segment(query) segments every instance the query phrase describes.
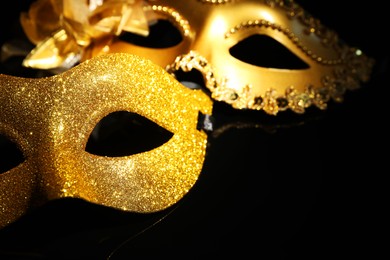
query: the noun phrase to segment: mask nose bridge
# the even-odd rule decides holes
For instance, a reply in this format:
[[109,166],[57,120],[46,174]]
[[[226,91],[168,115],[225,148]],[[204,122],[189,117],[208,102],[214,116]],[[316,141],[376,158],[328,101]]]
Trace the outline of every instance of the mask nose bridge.
[[48,148],[44,153],[41,152],[38,159],[37,175],[39,180],[39,192],[48,200],[53,200],[65,197],[74,197],[76,193],[76,189],[74,183],[75,182],[72,178],[73,174],[64,173],[64,166],[66,169],[66,165],[60,165],[64,160],[59,158],[63,157],[58,153],[62,153],[54,151],[57,149],[52,149]]
[[41,84],[44,88],[49,98],[39,96],[47,101],[39,101],[44,104],[45,113],[37,113],[40,121],[31,138],[31,142],[35,143],[34,148],[33,161],[34,159],[37,178],[37,187],[39,195],[46,200],[53,200],[66,197],[79,197],[80,193],[87,188],[82,184],[86,174],[82,172],[81,145],[76,138],[79,138],[80,132],[84,129],[74,129],[82,126],[74,123],[73,115],[68,111],[74,111],[68,107],[73,105],[73,100],[69,100],[65,90],[69,87],[66,82],[54,76],[53,78],[42,79]]

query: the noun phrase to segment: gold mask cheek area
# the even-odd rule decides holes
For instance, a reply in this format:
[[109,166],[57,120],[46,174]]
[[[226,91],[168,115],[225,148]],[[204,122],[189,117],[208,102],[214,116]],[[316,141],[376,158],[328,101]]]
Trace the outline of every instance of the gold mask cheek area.
[[[0,109],[0,131],[19,146],[25,158],[24,162],[0,175],[0,227],[7,225],[25,213],[35,203],[36,197],[51,200],[63,197],[80,198],[93,203],[129,211],[145,213],[159,211],[172,205],[182,198],[196,182],[203,166],[207,141],[207,134],[197,128],[199,114],[211,114],[212,102],[202,91],[187,89],[160,67],[145,59],[129,54],[120,53],[100,56],[85,62],[61,74],[46,78],[30,79],[0,75]],[[88,139],[94,128],[102,118],[116,111],[128,111],[146,118],[174,134],[170,139],[159,147],[143,152],[121,157],[111,157],[94,155],[85,150]]]
[[213,99],[226,102],[236,109],[264,110],[268,114],[275,115],[279,112],[289,109],[297,113],[304,113],[306,108],[313,106],[326,110],[329,100],[341,102],[346,91],[356,89],[369,80],[374,61],[368,57],[360,50],[345,44],[334,31],[327,28],[293,1],[264,1],[260,0],[224,1],[191,0],[187,1],[161,0],[150,0],[148,8],[153,11],[158,19],[171,22],[182,34],[182,42],[166,48],[153,48],[146,46],[140,46],[135,42],[125,42],[123,37],[113,37],[111,42],[98,44],[90,48],[85,57],[89,58],[106,52],[131,52],[149,58],[173,74],[179,70],[188,71],[195,69],[201,72],[206,86],[210,91]]

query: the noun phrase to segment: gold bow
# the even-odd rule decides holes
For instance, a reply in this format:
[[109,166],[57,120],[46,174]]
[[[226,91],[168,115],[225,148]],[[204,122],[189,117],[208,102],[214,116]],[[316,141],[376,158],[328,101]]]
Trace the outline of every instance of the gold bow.
[[141,0],[38,0],[30,5],[28,12],[22,12],[20,18],[21,25],[26,35],[30,41],[36,45],[34,49],[27,55],[23,61],[23,66],[39,69],[68,69],[80,61],[86,48],[93,42],[108,36],[118,35],[124,31],[139,34],[145,36],[149,35],[148,20],[143,10],[146,4]]

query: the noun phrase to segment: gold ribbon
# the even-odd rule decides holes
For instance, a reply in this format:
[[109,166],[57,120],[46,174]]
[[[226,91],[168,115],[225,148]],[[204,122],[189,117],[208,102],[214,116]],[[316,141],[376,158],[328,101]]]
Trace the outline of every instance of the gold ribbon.
[[149,35],[148,20],[143,10],[146,4],[143,0],[37,0],[31,4],[28,12],[22,12],[20,18],[21,25],[28,39],[37,46],[27,55],[23,61],[23,66],[39,69],[68,69],[81,60],[83,53],[93,42],[103,38],[121,34],[123,31],[134,33],[145,36]]

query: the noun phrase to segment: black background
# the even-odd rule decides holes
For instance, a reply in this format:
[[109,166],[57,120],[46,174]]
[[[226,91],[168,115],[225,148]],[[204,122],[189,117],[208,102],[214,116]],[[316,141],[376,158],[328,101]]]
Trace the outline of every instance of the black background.
[[[359,47],[368,55],[376,59],[371,81],[357,91],[347,92],[343,103],[330,103],[328,110],[309,109],[303,116],[287,112],[274,118],[257,111],[237,111],[223,104],[215,103],[213,113],[218,123],[215,131],[209,135],[209,145],[203,170],[197,183],[187,196],[173,207],[155,214],[141,215],[113,210],[74,199],[53,201],[31,212],[12,225],[0,230],[0,259],[137,259],[148,256],[182,258],[209,256],[239,256],[243,258],[262,259],[350,259],[357,257],[376,260],[387,244],[383,238],[387,236],[384,222],[387,190],[385,178],[388,173],[387,103],[389,46],[386,8],[377,0],[362,5],[347,3],[340,5],[341,1],[296,1],[327,26],[337,31],[340,37],[350,45]],[[0,42],[8,41],[21,33],[18,23],[19,11],[26,9],[30,1],[24,0],[14,7],[1,3]],[[2,73],[8,72],[3,65]]]

